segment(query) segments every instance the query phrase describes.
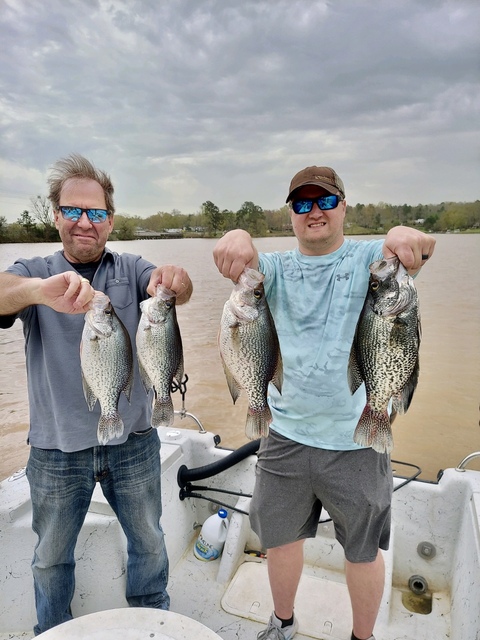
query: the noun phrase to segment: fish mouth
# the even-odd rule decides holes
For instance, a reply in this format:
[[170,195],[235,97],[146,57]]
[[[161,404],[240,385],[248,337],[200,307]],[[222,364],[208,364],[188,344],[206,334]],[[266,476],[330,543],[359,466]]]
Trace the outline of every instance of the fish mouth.
[[238,284],[253,289],[265,280],[265,275],[256,270],[246,267],[242,273],[239,278]]
[[388,278],[394,276],[399,285],[404,282],[405,276],[409,277],[406,269],[396,255],[390,258],[384,258],[375,262],[370,265],[370,272],[375,278],[382,282]]
[[104,318],[93,310],[89,311],[91,312],[87,312],[85,320],[88,326],[94,335],[100,337],[109,337],[112,333],[112,329],[110,325],[106,323]]
[[168,300],[171,298],[175,298],[177,295],[174,291],[167,288],[163,285],[162,284],[158,284],[156,288],[156,297],[160,298],[162,300]]
[[409,279],[410,277],[406,269],[403,264],[400,262],[399,263],[398,269],[396,275],[396,279],[399,285],[401,285],[404,281]]
[[377,315],[385,317],[396,316],[403,312],[415,299],[416,291],[412,279],[407,270],[396,255],[390,258],[384,258],[375,262],[370,265],[371,280],[378,284],[383,283],[389,279],[396,282],[395,290],[385,294],[382,303],[374,305],[374,311]]
[[161,293],[159,293],[159,288],[163,285],[158,285],[157,290],[157,295],[149,298],[140,303],[140,308],[142,312],[142,317],[145,321],[145,330],[153,326],[162,324],[166,322],[169,314],[169,311],[174,305],[170,303],[173,297],[164,295],[167,290],[164,287]]
[[92,308],[99,311],[105,311],[110,304],[110,300],[108,296],[102,292],[96,291],[94,295],[92,302]]
[[235,303],[230,305],[230,309],[232,314],[240,321],[246,322],[250,322],[254,320],[258,317],[258,313],[257,309],[249,305],[239,304]]

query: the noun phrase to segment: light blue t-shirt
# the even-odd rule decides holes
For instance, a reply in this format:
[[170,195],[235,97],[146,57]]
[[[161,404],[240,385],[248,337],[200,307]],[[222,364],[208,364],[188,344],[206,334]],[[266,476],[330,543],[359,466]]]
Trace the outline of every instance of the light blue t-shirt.
[[271,384],[269,388],[269,400],[273,417],[272,429],[284,436],[306,445],[333,450],[349,450],[361,448],[353,442],[353,434],[366,401],[364,385],[352,396],[347,382],[347,369],[351,347],[357,323],[367,293],[369,277],[369,265],[382,257],[383,240],[361,241],[346,239],[338,251],[322,256],[305,256],[297,249],[282,253],[277,252],[259,255],[259,269],[265,276],[264,284],[268,303],[276,325],[283,359],[284,375],[282,394]]

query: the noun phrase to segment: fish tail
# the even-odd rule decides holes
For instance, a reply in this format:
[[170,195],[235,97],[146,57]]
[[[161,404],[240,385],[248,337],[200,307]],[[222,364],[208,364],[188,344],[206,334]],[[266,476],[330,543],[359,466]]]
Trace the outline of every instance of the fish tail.
[[151,425],[156,428],[161,426],[165,427],[169,427],[173,424],[174,418],[174,407],[170,396],[164,397],[162,398],[157,396],[154,405],[151,421]]
[[118,412],[108,415],[101,415],[99,420],[97,432],[97,437],[100,444],[104,445],[114,438],[121,437],[124,431],[124,424]]
[[368,403],[363,411],[354,433],[354,442],[362,446],[371,447],[376,451],[380,453],[390,453],[393,448],[393,439],[390,426],[391,422],[387,411],[380,412],[373,410]]
[[262,410],[256,411],[250,408],[248,409],[246,422],[245,433],[248,438],[252,440],[262,437],[267,437],[269,433],[269,426],[272,420],[271,410],[267,404]]

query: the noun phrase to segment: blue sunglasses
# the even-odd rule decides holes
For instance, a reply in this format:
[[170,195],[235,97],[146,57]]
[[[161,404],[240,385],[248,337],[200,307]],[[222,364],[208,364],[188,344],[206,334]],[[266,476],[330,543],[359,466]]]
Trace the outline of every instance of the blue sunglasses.
[[86,209],[78,207],[66,206],[60,206],[59,209],[62,214],[63,218],[72,221],[77,222],[85,212],[90,222],[95,223],[101,223],[105,221],[109,213],[107,209],[98,209],[92,208]]
[[320,210],[330,210],[336,208],[342,199],[336,195],[329,195],[316,198],[307,198],[292,200],[291,205],[295,214],[303,214],[311,212],[313,207],[313,204],[316,203]]

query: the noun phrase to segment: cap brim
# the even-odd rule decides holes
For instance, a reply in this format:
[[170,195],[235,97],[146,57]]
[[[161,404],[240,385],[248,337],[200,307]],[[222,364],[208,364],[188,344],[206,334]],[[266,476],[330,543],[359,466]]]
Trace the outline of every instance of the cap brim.
[[327,183],[322,183],[318,181],[310,181],[302,184],[294,188],[289,194],[286,200],[286,203],[291,202],[293,194],[301,188],[308,185],[317,186],[323,188],[333,195],[339,195],[343,200],[344,196],[335,186]]

